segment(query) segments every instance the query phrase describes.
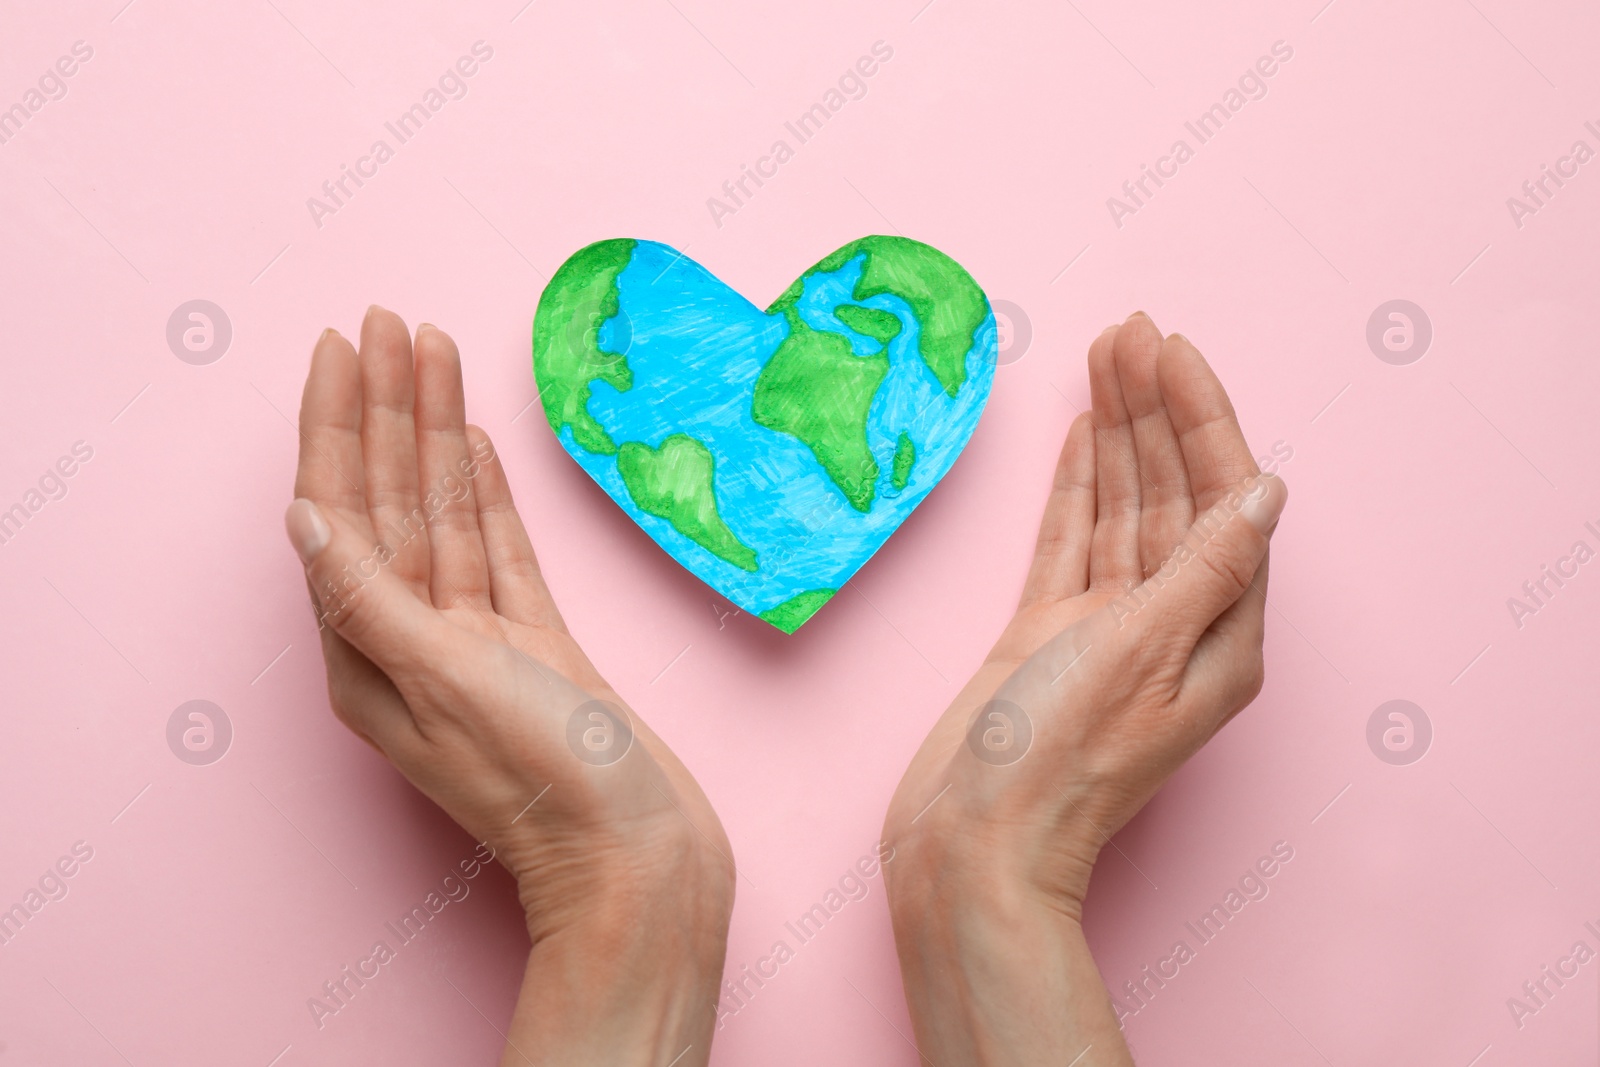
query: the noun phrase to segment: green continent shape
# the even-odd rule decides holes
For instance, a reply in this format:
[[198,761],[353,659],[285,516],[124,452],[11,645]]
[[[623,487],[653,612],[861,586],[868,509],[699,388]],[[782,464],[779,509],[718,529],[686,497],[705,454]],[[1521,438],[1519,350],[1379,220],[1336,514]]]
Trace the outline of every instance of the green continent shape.
[[906,432],[900,432],[893,460],[892,473],[892,485],[897,490],[903,490],[909,482],[916,456],[915,445]]
[[574,253],[557,271],[540,297],[533,330],[533,368],[547,418],[559,437],[563,426],[571,426],[575,442],[592,453],[611,455],[619,451],[610,436],[586,410],[593,381],[605,381],[621,392],[630,389],[634,381],[624,354],[603,352],[598,344],[599,327],[619,311],[618,277],[628,264],[637,242],[629,238],[596,242]]
[[752,416],[756,423],[776,431],[791,434],[809,447],[822,467],[856,511],[867,512],[872,506],[879,469],[868,444],[866,427],[871,400],[890,370],[886,353],[858,358],[843,334],[814,330],[803,322],[792,304],[784,310],[791,331],[761,371],[754,388]]
[[821,589],[802,593],[760,614],[760,618],[788,634],[792,634],[830,599],[834,596],[836,590],[828,589]]
[[670,522],[675,529],[719,558],[748,572],[758,571],[757,553],[739,540],[720,515],[714,493],[715,460],[703,442],[683,433],[666,437],[658,450],[639,442],[624,442],[617,454],[618,470],[630,495],[639,509]]
[[976,282],[957,262],[931,246],[902,237],[875,235],[852,241],[813,267],[780,296],[768,312],[789,311],[801,295],[805,279],[812,274],[834,272],[863,251],[867,258],[852,297],[859,301],[884,293],[906,299],[920,325],[918,353],[950,397],[956,396],[966,377],[965,360],[975,333],[989,314],[989,302]]
[[834,315],[848,327],[856,332],[886,345],[901,332],[902,326],[898,317],[885,310],[854,305],[840,305],[834,309]]

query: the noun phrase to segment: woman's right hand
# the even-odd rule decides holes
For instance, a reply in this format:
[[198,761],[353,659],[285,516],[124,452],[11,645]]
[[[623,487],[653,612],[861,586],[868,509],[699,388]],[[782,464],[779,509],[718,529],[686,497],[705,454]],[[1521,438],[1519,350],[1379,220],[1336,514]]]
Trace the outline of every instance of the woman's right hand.
[[318,616],[333,711],[474,837],[488,843],[516,880],[533,946],[504,1063],[702,1065],[707,1060],[734,893],[732,854],[718,818],[691,774],[606,683],[567,631],[541,576],[499,460],[483,430],[466,425],[459,353],[447,334],[423,324],[413,341],[398,316],[374,306],[363,321],[359,350],[331,329],[316,344],[302,402],[300,463],[286,528],[302,560]]

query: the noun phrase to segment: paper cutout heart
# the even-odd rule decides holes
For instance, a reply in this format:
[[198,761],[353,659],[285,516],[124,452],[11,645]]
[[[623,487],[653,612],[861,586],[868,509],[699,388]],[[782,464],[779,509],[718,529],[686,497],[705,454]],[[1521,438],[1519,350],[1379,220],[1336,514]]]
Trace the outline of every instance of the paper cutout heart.
[[997,327],[986,296],[964,269],[932,247],[900,237],[870,236],[848,244],[806,271],[764,312],[681,253],[659,243],[622,239],[597,242],[577,252],[559,268],[540,298],[533,329],[533,366],[547,418],[567,451],[622,508],[675,559],[739,607],[792,634],[866,562],[947,472],[973,432],[990,393],[997,353]]

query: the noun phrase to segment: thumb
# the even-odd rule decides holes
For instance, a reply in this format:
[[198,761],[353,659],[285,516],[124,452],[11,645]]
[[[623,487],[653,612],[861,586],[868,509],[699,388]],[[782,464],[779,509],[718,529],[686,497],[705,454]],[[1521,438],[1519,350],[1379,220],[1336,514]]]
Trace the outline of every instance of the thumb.
[[1282,479],[1270,474],[1254,474],[1229,491],[1213,507],[1200,514],[1166,562],[1140,586],[1110,606],[1121,623],[1130,616],[1155,621],[1145,608],[1165,604],[1160,617],[1165,625],[1175,619],[1192,646],[1213,622],[1242,596],[1249,587],[1268,551],[1270,538],[1289,495]]
[[285,513],[285,526],[291,543],[304,564],[317,611],[319,627],[329,626],[393,679],[392,667],[404,665],[409,650],[439,646],[431,640],[440,621],[430,606],[423,604],[389,568],[395,552],[383,543],[373,544],[337,517],[330,523],[327,512],[308,499],[296,498]]

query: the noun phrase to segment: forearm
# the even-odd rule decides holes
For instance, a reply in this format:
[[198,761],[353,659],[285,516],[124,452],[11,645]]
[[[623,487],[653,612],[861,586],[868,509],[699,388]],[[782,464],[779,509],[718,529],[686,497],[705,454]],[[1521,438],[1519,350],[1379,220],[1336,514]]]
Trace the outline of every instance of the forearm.
[[586,929],[570,929],[544,938],[531,950],[501,1067],[586,1067],[600,1063],[622,1067],[703,1067],[708,1060],[726,943],[725,927],[700,930],[696,922],[654,925],[650,916],[637,916]]
[[909,1010],[922,1054],[940,1067],[1028,1067],[1048,1064],[1052,1067],[1123,1067],[1133,1064],[1104,985],[1077,919],[1014,884],[996,882],[980,891],[928,894],[939,899],[893,909],[896,937]]

